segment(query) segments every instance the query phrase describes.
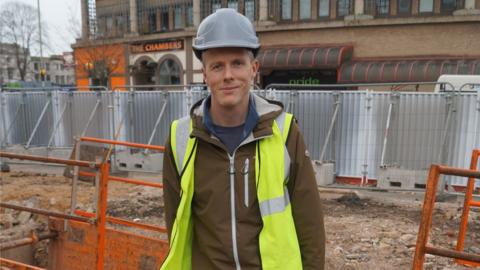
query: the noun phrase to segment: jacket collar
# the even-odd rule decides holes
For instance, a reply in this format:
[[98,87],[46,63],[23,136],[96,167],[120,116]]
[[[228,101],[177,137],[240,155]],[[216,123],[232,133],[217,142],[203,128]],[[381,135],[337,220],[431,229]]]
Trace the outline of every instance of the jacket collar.
[[[266,136],[273,134],[271,129],[273,120],[283,111],[283,105],[279,102],[267,100],[251,92],[250,95],[249,111],[247,115],[246,128],[245,130],[249,129],[247,136],[252,135],[254,138]],[[211,129],[212,124],[208,109],[211,98],[210,95],[208,97],[197,102],[191,109],[190,114],[193,121],[193,130],[191,135],[206,138],[213,138]]]

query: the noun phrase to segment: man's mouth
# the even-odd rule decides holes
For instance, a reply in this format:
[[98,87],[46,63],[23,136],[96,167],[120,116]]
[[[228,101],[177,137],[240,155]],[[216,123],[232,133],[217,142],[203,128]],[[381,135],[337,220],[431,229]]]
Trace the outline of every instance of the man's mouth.
[[237,86],[231,86],[227,87],[222,87],[221,90],[224,91],[228,91],[233,90],[237,88]]

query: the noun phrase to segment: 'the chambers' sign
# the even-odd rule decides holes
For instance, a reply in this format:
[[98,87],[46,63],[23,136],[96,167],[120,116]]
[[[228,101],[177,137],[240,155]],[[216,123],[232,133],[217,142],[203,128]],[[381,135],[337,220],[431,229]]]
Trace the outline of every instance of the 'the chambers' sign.
[[133,53],[143,53],[154,52],[163,51],[176,50],[180,50],[184,48],[183,40],[159,40],[157,41],[151,41],[142,43],[130,44],[130,52]]

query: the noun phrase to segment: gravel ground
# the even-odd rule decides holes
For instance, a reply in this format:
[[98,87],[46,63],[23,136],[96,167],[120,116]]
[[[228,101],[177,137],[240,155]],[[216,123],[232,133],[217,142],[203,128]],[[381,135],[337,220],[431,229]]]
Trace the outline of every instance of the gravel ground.
[[[354,191],[342,189],[320,189],[320,195],[323,200],[327,238],[327,269],[411,269],[423,200],[423,193],[401,192],[382,192]],[[66,211],[70,204],[70,180],[62,176],[43,173],[11,172],[2,174],[0,180],[0,200],[5,202],[62,212]],[[163,204],[162,193],[153,188],[146,188],[119,183],[111,183],[109,187],[109,215],[115,216],[153,225],[163,225]],[[435,247],[452,248],[456,245],[458,225],[460,219],[462,202],[459,198],[447,202],[437,203],[434,215],[430,241]],[[46,218],[31,214],[4,209],[0,209],[0,242],[23,237],[33,230],[40,232],[46,230]],[[468,252],[480,254],[480,212],[471,211],[466,246]],[[92,184],[87,182],[79,182],[78,206],[84,210],[92,210],[94,188]],[[450,259],[427,255],[425,269],[473,269],[459,266]],[[35,246],[35,265],[46,267],[48,250],[46,243],[43,241]],[[164,238],[166,236],[149,234],[148,236]]]

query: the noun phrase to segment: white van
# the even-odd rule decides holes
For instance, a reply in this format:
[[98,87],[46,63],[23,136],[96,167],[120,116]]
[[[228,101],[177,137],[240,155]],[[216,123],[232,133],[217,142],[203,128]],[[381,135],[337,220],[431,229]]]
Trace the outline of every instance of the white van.
[[456,75],[444,74],[439,77],[435,86],[434,92],[453,91],[465,91],[467,92],[472,91],[476,91],[480,89],[480,75]]

